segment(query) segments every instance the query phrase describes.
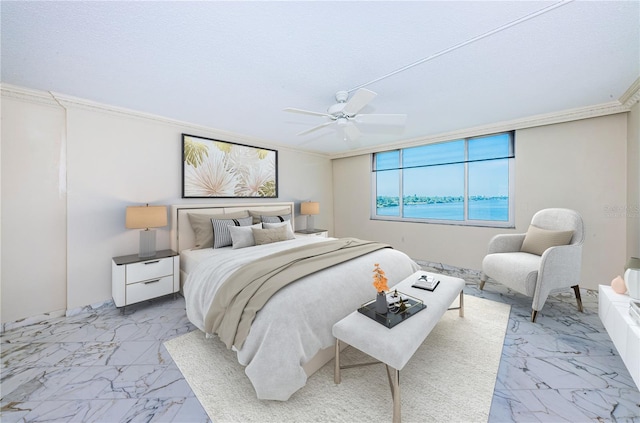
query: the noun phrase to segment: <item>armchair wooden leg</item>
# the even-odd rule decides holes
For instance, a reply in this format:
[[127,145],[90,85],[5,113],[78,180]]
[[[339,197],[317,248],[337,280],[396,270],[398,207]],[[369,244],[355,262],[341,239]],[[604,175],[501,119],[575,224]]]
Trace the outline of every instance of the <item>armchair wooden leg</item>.
[[577,303],[577,306],[580,312],[584,312],[583,309],[582,301],[581,300],[581,296],[579,288],[579,285],[575,285],[571,287],[575,290],[574,291]]
[[531,320],[532,324],[533,322],[534,324],[537,316],[538,311],[532,309]]
[[480,279],[479,288],[480,290],[484,290],[483,289],[486,282],[486,278],[488,278],[483,274],[482,274]]

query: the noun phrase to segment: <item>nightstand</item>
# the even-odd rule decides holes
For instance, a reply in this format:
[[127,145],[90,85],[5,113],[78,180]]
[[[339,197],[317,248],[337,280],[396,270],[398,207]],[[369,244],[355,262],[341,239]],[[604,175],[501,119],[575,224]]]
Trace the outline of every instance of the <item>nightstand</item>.
[[112,294],[116,307],[121,307],[154,298],[178,292],[180,288],[179,254],[172,250],[163,250],[157,252],[155,256],[141,258],[137,254],[117,257],[112,258]]
[[315,236],[328,238],[328,230],[322,229],[316,229],[308,230],[304,229],[306,230],[299,230],[295,232],[295,236],[298,237],[308,237]]

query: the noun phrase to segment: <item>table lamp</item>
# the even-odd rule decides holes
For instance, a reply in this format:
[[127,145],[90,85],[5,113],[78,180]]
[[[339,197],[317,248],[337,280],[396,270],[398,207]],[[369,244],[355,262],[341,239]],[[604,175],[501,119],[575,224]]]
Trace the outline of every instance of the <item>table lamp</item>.
[[151,257],[156,255],[156,231],[150,228],[162,227],[167,225],[167,210],[166,206],[147,206],[129,206],[126,210],[126,228],[133,229],[141,229],[140,236],[139,257]]
[[319,202],[313,202],[309,201],[301,203],[301,215],[307,215],[307,231],[313,231],[314,227],[313,216],[319,214]]
[[631,257],[627,263],[625,267],[624,279],[629,296],[634,299],[640,299],[640,258],[635,257]]

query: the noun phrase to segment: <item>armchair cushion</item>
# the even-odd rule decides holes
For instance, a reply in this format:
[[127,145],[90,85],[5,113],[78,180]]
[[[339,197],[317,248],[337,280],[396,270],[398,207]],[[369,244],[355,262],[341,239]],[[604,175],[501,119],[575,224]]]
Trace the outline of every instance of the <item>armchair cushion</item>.
[[537,255],[519,252],[513,253],[502,253],[488,254],[483,260],[482,264],[483,272],[490,277],[498,281],[508,281],[510,287],[519,292],[528,296],[533,296],[538,276],[540,265],[542,258]]
[[531,225],[530,225],[522,244],[521,251],[527,253],[535,254],[541,256],[545,250],[553,246],[568,245],[573,237],[573,230],[563,231],[557,231],[544,229]]

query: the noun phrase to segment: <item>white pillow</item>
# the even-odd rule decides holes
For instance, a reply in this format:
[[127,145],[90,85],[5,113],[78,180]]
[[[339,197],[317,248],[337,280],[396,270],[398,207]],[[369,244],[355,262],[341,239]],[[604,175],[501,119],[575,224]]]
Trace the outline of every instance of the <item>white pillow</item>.
[[286,239],[294,239],[295,237],[291,225],[289,221],[284,221],[286,222],[273,223],[263,222],[261,226],[265,229],[270,229],[282,227],[286,227],[286,233],[288,238]]
[[236,249],[248,247],[255,246],[255,242],[253,234],[251,228],[261,228],[261,224],[260,223],[249,226],[228,226],[232,241],[232,249]]

